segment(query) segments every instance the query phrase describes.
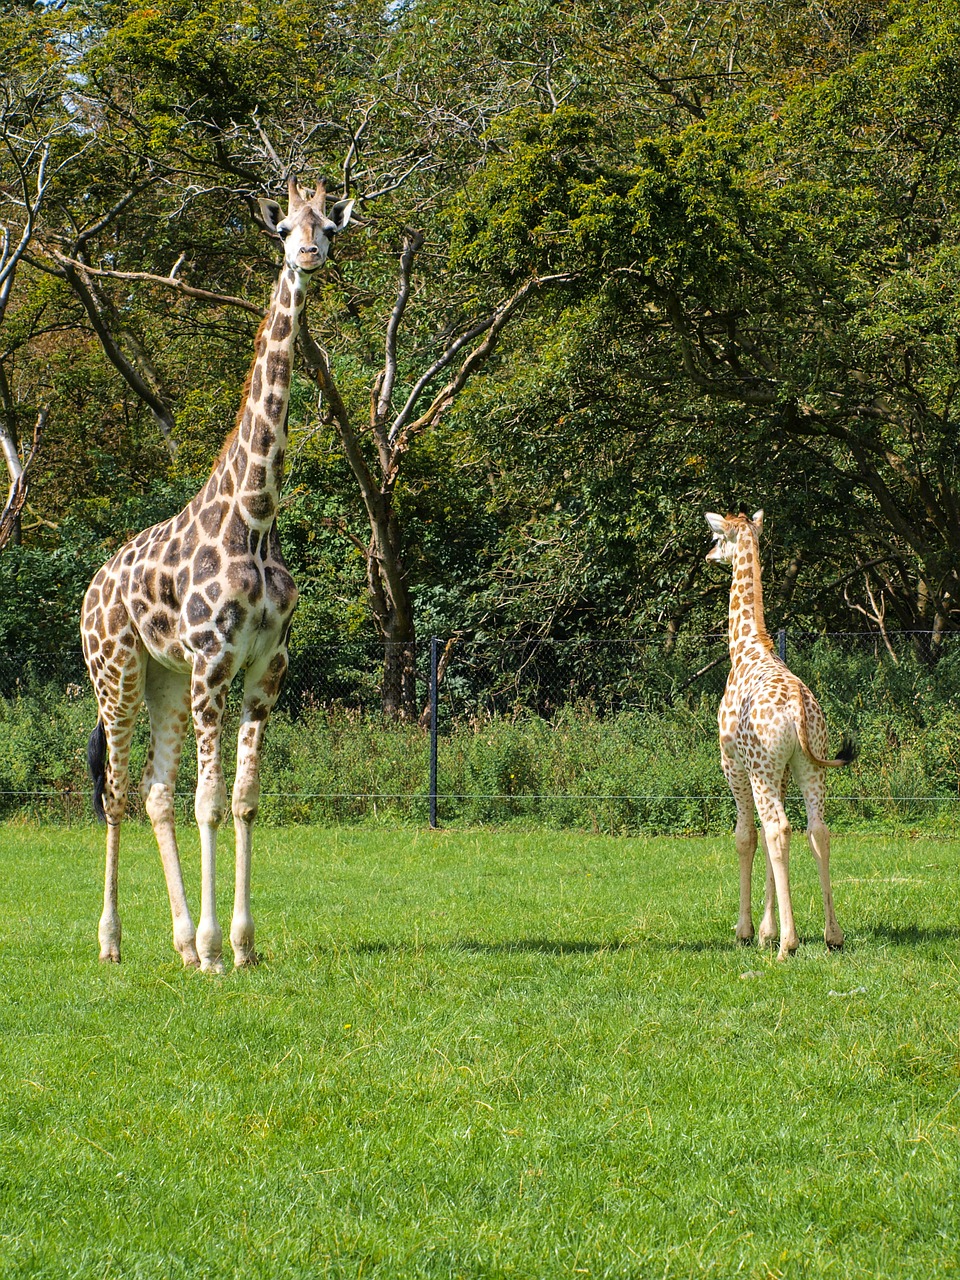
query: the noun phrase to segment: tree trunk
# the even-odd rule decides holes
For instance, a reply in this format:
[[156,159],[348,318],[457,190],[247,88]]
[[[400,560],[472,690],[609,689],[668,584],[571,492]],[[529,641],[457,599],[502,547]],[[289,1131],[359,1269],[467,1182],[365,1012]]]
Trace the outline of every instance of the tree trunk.
[[384,643],[384,658],[382,692],[382,707],[384,718],[412,724],[418,720],[418,709],[416,679],[416,643],[414,637],[404,641],[386,639]]
[[415,723],[419,719],[416,676],[416,638],[412,604],[401,556],[399,527],[392,509],[392,491],[378,493],[376,502],[367,506],[371,527],[371,538],[367,554],[369,594],[374,618],[384,642],[384,658],[382,692],[382,711],[386,719]]

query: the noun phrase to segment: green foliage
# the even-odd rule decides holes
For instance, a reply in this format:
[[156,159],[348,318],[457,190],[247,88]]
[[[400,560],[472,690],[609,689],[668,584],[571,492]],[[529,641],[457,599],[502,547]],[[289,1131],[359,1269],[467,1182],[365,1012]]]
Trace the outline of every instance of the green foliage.
[[[730,831],[735,811],[719,766],[715,712],[719,693],[670,697],[687,665],[661,664],[622,680],[622,687],[596,691],[621,709],[608,710],[586,701],[563,704],[538,716],[518,703],[514,711],[449,713],[489,698],[492,685],[470,692],[454,662],[444,689],[439,756],[440,821],[445,824],[511,823],[619,834],[718,834]],[[948,649],[934,666],[906,652],[896,664],[877,652],[821,643],[803,649],[792,645],[789,660],[823,705],[834,750],[843,735],[853,735],[860,751],[852,767],[828,775],[829,822],[835,831],[898,830],[957,832],[960,821],[960,655]],[[379,715],[354,710],[361,693],[375,706],[376,666],[347,644],[324,657],[332,669],[300,682],[271,720],[263,764],[261,820],[267,824],[324,820],[352,822],[384,817],[425,820],[428,809],[428,739],[413,725],[385,725]],[[38,664],[24,668],[10,696],[0,699],[0,814],[35,812],[71,819],[87,812],[89,804],[84,751],[97,712],[79,665],[53,685]],[[130,812],[142,816],[136,788],[147,745],[147,717],[141,716],[134,739]],[[188,741],[178,789],[186,824],[191,824],[196,752]],[[224,737],[227,773],[235,759],[236,705],[231,705]],[[787,812],[799,832],[806,824],[801,799],[792,787]],[[322,681],[325,688],[343,685],[342,703],[319,703],[313,691]],[[480,667],[490,682],[497,672],[480,657]]]
[[[32,481],[19,564],[1,569],[0,642],[30,651],[65,642],[82,575],[130,529],[133,507],[152,492],[200,481],[233,422],[256,322],[249,314],[192,300],[158,283],[175,265],[190,284],[265,303],[276,252],[250,222],[255,196],[279,183],[271,150],[307,177],[340,174],[351,137],[355,190],[382,193],[366,202],[311,299],[311,326],[326,346],[355,423],[366,422],[397,286],[397,257],[406,227],[423,232],[398,351],[395,408],[451,336],[467,331],[531,276],[576,274],[562,294],[536,293],[505,329],[491,358],[433,429],[412,438],[391,491],[417,627],[515,637],[537,627],[552,636],[712,628],[722,616],[724,584],[702,565],[705,509],[766,508],[768,608],[779,622],[842,630],[870,603],[899,628],[953,627],[960,597],[956,393],[960,227],[955,211],[960,14],[957,5],[850,0],[834,5],[769,3],[568,6],[521,0],[497,7],[440,0],[383,7],[356,0],[322,13],[294,0],[267,7],[242,0],[162,0],[149,8],[118,2],[14,7],[1,39],[18,59],[13,87],[44,70],[54,84],[27,104],[34,130],[53,124],[51,180],[36,253],[21,266],[4,320],[5,419],[22,445],[42,404],[52,409]],[[354,479],[318,423],[315,389],[297,381],[290,414],[296,437],[282,531],[304,599],[298,625],[306,644],[371,633],[362,548],[370,536]],[[91,332],[91,316],[52,253],[59,246],[121,276],[94,279],[119,348],[159,388],[177,423],[177,457]],[[373,440],[361,431],[360,449],[375,463]]]

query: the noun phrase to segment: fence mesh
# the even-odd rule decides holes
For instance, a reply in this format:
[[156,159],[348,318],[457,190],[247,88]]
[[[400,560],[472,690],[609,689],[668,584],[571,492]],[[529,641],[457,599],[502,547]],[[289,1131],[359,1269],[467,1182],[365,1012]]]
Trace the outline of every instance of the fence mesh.
[[[734,813],[717,761],[715,714],[729,667],[725,635],[714,633],[617,640],[502,640],[463,635],[420,644],[404,723],[384,720],[381,700],[384,672],[396,655],[381,643],[356,639],[334,646],[293,651],[286,685],[270,726],[264,760],[262,817],[268,821],[357,819],[386,814],[426,821],[433,810],[441,823],[535,821],[601,830],[699,832],[728,830]],[[960,833],[960,636],[929,633],[811,633],[791,630],[772,637],[791,667],[814,690],[827,716],[834,746],[845,732],[857,736],[861,754],[852,769],[831,773],[831,824],[839,827],[919,826]],[[97,714],[80,655],[74,652],[0,655],[0,816],[23,812],[72,819],[88,812],[84,746]],[[435,772],[431,773],[430,734],[431,652],[438,669]],[[187,750],[177,791],[185,810],[191,810],[196,762]],[[140,718],[131,771],[136,782],[146,749],[146,717]],[[240,699],[238,681],[228,710],[227,769]],[[793,822],[803,823],[796,797],[787,807]],[[140,812],[135,785],[131,790],[132,812]]]

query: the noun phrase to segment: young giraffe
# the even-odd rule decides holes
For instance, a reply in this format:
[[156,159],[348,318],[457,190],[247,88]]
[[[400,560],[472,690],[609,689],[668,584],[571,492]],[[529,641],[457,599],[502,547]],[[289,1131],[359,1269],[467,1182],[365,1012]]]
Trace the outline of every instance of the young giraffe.
[[[81,624],[84,655],[98,701],[99,719],[88,753],[95,784],[94,805],[107,824],[104,906],[99,925],[100,960],[120,962],[121,928],[116,904],[120,824],[126,807],[130,742],[142,699],[147,703],[152,737],[140,787],[160,850],[172,911],[174,944],[186,965],[222,973],[222,936],[215,904],[216,836],[228,805],[221,758],[221,733],[228,688],[239,670],[245,673],[232,808],[236,835],[236,890],[230,938],[237,966],[257,963],[250,900],[251,835],[259,798],[259,758],[266,724],[287,667],[287,636],[298,593],[283,560],[275,521],[283,473],[291,369],[300,316],[311,276],[325,261],[333,235],[348,225],[353,201],[339,201],[327,212],[322,184],[310,198],[290,178],[287,216],[274,201],[260,200],[266,227],[282,239],[284,263],[259,332],[237,422],[203,488],[178,515],[139,534],[99,570],[85,595]],[[174,791],[183,740],[191,711],[197,740],[198,766],[195,813],[200,833],[202,879],[200,920],[195,928],[186,900],[174,827]]]
[[759,932],[759,945],[772,945],[777,936],[775,901],[780,915],[780,960],[790,956],[798,946],[789,887],[789,849],[791,829],[783,804],[790,771],[801,789],[806,807],[808,840],[818,866],[825,914],[824,939],[831,950],[843,947],[843,935],[835,915],[829,872],[830,836],[823,819],[826,769],[850,764],[855,752],[845,739],[837,758],[825,759],[829,746],[824,716],[813,694],[776,655],[764,623],[759,545],[763,514],[760,510],[753,517],[705,515],[715,538],[707,560],[732,563],[732,581],[729,606],[729,643],[731,667],[718,716],[722,768],[737,805],[736,840],[740,871],[740,907],[735,936],[745,944],[755,937],[751,909],[751,872],[758,839],[752,811],[755,805],[761,824],[761,839],[766,859],[765,909]]

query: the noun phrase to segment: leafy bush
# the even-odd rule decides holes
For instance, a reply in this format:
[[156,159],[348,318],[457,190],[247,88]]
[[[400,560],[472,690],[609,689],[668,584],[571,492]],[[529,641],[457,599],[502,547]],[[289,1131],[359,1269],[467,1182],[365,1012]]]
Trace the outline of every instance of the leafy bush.
[[[539,824],[621,834],[697,834],[730,831],[735,813],[719,766],[714,697],[699,701],[647,710],[627,709],[600,715],[591,704],[561,706],[551,717],[529,713],[477,715],[449,723],[439,742],[439,810],[441,823]],[[943,695],[955,679],[955,672],[829,654],[802,672],[823,702],[831,728],[831,746],[838,747],[841,732],[855,732],[860,752],[852,767],[829,774],[829,820],[834,829],[913,829],[953,831],[960,827],[960,709]],[[426,820],[428,809],[428,737],[414,725],[384,725],[379,716],[308,701],[272,717],[262,769],[262,822]],[[84,684],[31,680],[27,671],[8,697],[0,697],[0,816],[41,814],[56,819],[77,819],[90,814],[84,748],[97,717],[93,699]],[[143,816],[136,787],[146,750],[147,721],[142,715],[134,738],[130,815]],[[196,774],[195,752],[188,738],[178,788],[184,818],[189,819]],[[236,705],[229,712],[223,753],[229,777],[235,756]],[[787,809],[796,828],[806,825],[801,800],[791,791]]]

